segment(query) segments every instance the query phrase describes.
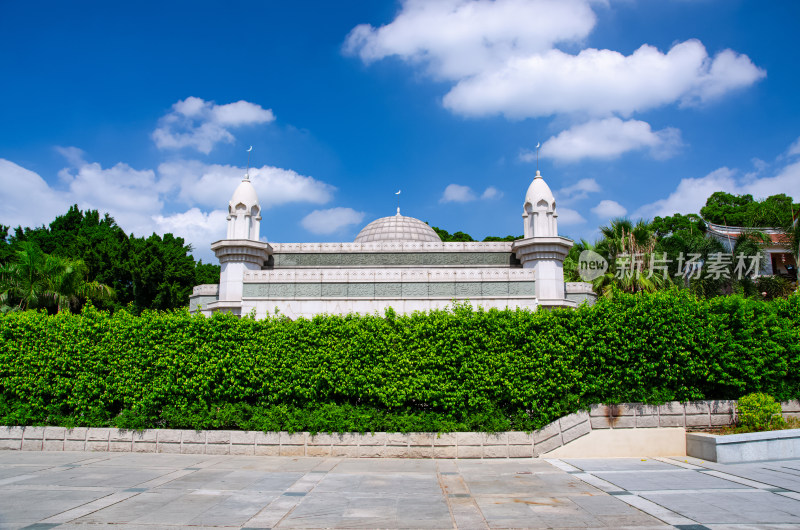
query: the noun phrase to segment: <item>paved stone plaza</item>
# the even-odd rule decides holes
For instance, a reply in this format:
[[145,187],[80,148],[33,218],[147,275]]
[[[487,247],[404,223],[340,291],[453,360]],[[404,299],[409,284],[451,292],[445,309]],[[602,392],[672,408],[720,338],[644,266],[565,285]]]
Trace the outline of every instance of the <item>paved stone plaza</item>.
[[693,459],[640,458],[547,460],[543,459],[454,460],[310,458],[106,453],[9,451],[0,453],[0,528],[104,528],[195,528],[202,527],[265,528],[614,528],[800,528],[800,460],[776,461],[755,464],[721,465]]

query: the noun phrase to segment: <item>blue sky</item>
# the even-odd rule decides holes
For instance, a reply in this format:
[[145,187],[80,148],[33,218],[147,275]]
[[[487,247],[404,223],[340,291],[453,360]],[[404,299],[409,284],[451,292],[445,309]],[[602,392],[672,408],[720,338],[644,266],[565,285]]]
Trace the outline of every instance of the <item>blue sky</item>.
[[800,3],[793,0],[763,2],[732,0],[436,0],[311,2],[41,2],[30,0],[0,2],[0,199],[0,224],[29,226],[47,223],[73,203],[110,212],[125,230],[139,235],[169,231],[185,237],[206,261],[214,261],[207,245],[224,235],[224,209],[245,168],[247,146],[254,145],[251,174],[265,209],[261,235],[274,242],[349,241],[372,219],[393,214],[400,188],[402,212],[451,231],[463,230],[475,236],[522,234],[521,210],[525,191],[535,172],[534,147],[542,142],[540,169],[557,197],[561,234],[592,239],[600,226],[616,215],[643,217],[698,211],[710,193],[719,190],[762,197],[781,192],[800,198],[800,107],[798,103]]

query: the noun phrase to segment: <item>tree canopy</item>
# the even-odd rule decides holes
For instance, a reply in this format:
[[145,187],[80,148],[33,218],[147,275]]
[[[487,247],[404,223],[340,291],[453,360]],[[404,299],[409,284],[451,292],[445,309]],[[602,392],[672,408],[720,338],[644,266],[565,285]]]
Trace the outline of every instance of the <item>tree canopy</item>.
[[735,195],[724,192],[715,192],[707,199],[706,204],[700,211],[703,218],[712,223],[731,226],[748,227],[789,227],[800,212],[800,204],[794,204],[792,198],[784,194],[772,195],[760,201],[755,200],[751,194]]
[[0,237],[0,264],[9,264],[16,252],[28,244],[35,245],[42,254],[79,262],[87,281],[107,286],[116,293],[116,298],[94,301],[101,308],[112,309],[129,306],[136,312],[146,309],[170,309],[188,305],[188,298],[194,285],[219,282],[219,266],[196,262],[191,254],[192,248],[181,238],[170,234],[141,237],[126,234],[109,214],[102,215],[96,210],[81,211],[75,204],[63,215],[59,215],[47,226],[32,228],[17,227],[10,236]]
[[34,242],[24,241],[19,243],[10,260],[0,267],[0,308],[4,311],[14,308],[21,309],[47,309],[53,312],[60,312],[80,308],[87,299],[102,301],[113,299],[115,294],[112,289],[107,286],[88,279],[88,269],[82,260],[73,260],[59,256],[45,254]]
[[[434,230],[443,242],[473,242],[477,241],[470,235],[460,231],[451,234],[447,231],[438,227],[432,226],[431,228]],[[503,237],[497,236],[487,236],[481,241],[486,242],[512,242],[518,239],[522,239],[523,235],[517,236],[508,235]]]

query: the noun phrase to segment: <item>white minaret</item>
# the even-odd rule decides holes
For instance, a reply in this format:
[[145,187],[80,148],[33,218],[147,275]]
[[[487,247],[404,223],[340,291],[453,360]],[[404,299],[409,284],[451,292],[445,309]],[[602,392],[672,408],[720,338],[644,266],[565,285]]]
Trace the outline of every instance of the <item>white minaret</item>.
[[236,189],[229,203],[227,221],[228,219],[227,235],[227,239],[244,239],[258,241],[260,228],[260,207],[255,189],[248,177],[245,177]]
[[228,206],[227,227],[227,238],[216,242],[210,246],[221,263],[221,269],[218,300],[212,309],[227,311],[240,315],[242,298],[244,276],[247,271],[257,271],[262,269],[272,253],[271,247],[266,243],[259,241],[261,210],[257,194],[247,174],[234,192]]
[[565,293],[563,270],[563,261],[573,244],[571,240],[558,236],[556,202],[551,190],[537,169],[535,177],[528,188],[523,206],[524,239],[515,241],[512,248],[524,268],[533,268],[535,272],[535,287],[537,299],[541,305],[564,305]]
[[555,199],[549,187],[542,177],[538,169],[534,178],[527,191],[523,208],[524,230],[524,238],[539,237],[557,237],[557,217]]

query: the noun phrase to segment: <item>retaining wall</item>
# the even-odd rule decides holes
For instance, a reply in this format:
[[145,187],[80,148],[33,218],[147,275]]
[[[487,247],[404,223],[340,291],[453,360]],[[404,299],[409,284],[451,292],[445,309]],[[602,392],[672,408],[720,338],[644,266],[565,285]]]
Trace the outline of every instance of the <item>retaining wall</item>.
[[800,429],[788,429],[784,430],[725,435],[716,435],[704,433],[688,433],[686,437],[687,455],[710,461],[721,463],[738,463],[800,458]]
[[[138,431],[111,428],[17,427],[0,427],[0,450],[51,451],[84,451],[283,456],[328,456],[370,458],[392,457],[399,458],[530,458],[549,452],[598,429],[650,429],[662,427],[683,427],[689,430],[732,424],[735,420],[736,402],[730,400],[684,402],[671,402],[661,405],[630,403],[615,405],[594,405],[588,410],[568,415],[532,433],[519,432],[485,433],[468,432],[448,433],[358,433],[325,434],[243,431],[208,431],[157,429]],[[800,401],[782,403],[785,416],[800,417]]]

